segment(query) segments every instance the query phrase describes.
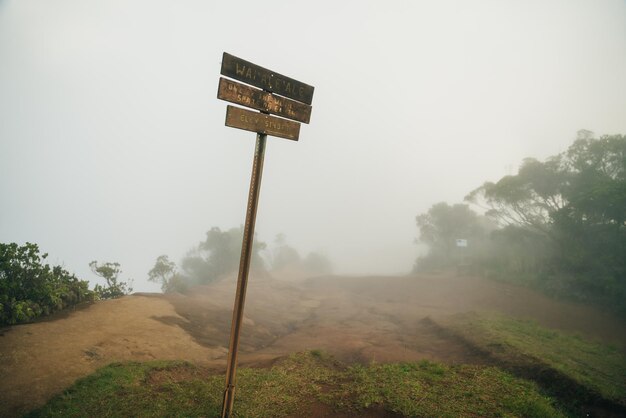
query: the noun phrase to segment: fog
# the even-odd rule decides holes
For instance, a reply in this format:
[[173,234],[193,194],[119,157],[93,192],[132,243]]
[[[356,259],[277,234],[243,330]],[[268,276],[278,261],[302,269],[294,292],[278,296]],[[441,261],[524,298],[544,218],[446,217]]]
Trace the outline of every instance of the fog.
[[454,1],[408,2],[229,2],[99,1],[0,1],[0,242],[36,242],[52,264],[61,264],[82,278],[97,282],[88,265],[91,260],[120,262],[124,278],[133,277],[136,290],[159,290],[158,285],[147,283],[147,273],[161,253],[177,261],[215,225],[225,229],[243,225],[255,137],[252,133],[224,126],[226,103],[216,98],[221,60],[224,51],[315,86],[311,124],[302,126],[298,143],[269,136],[256,230],[260,239],[269,243],[281,232],[299,252],[320,251],[331,259],[337,274],[396,274],[409,272],[417,256],[415,217],[438,201],[457,202],[478,185],[515,171],[524,157],[544,158],[565,150],[582,128],[601,134],[626,133],[626,4],[621,1],[571,2]]

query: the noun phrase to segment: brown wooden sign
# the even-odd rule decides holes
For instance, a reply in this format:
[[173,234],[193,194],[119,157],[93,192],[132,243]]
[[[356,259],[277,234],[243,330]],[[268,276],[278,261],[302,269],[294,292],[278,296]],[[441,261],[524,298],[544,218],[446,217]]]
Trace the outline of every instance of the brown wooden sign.
[[297,141],[299,137],[300,125],[299,123],[261,113],[256,112],[233,106],[227,105],[226,126],[237,128],[245,130],[279,137]]
[[314,87],[274,72],[247,61],[224,52],[222,61],[221,74],[227,76],[270,92],[296,100],[311,105],[314,91]]
[[217,98],[251,108],[277,115],[301,122],[309,124],[312,107],[306,104],[266,92],[253,87],[220,77],[220,79]]

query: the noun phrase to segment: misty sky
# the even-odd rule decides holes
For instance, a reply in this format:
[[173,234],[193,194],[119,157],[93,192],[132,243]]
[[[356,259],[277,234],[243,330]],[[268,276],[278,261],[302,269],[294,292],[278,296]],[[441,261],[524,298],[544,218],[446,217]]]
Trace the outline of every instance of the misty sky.
[[37,242],[50,261],[95,282],[87,264],[92,260],[120,262],[126,277],[135,278],[135,290],[159,290],[145,281],[157,255],[167,254],[176,262],[215,225],[225,229],[243,224],[255,134],[224,126],[226,103],[216,98],[222,53],[227,52],[315,86],[311,124],[302,126],[299,143],[269,136],[257,225],[258,236],[270,244],[281,231],[302,254],[314,250],[327,253],[339,273],[407,273],[417,256],[415,216],[439,201],[455,203],[480,184],[515,172],[523,157],[543,158],[565,150],[582,128],[601,134],[626,133],[626,3],[622,1],[294,1],[230,2],[135,0],[0,0],[0,242]]

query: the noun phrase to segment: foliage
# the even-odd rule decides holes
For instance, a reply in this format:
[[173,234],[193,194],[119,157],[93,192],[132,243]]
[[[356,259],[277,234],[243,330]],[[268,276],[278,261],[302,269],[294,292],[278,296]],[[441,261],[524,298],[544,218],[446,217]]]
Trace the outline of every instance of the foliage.
[[272,256],[272,261],[271,265],[273,270],[280,270],[290,266],[298,266],[301,262],[301,258],[297,250],[286,243],[286,236],[281,233],[276,236],[274,241],[275,245]]
[[565,168],[565,164],[561,155],[550,158],[543,163],[531,158],[525,159],[517,175],[504,177],[496,183],[487,182],[470,193],[466,200],[476,203],[482,197],[489,208],[486,215],[496,219],[502,224],[524,227],[540,233],[549,234],[550,214],[563,208],[565,204],[564,197],[562,193],[569,176]]
[[176,272],[163,286],[162,284],[162,289],[164,293],[173,293],[171,292],[185,293],[188,291],[189,285],[187,281],[184,276]]
[[[452,266],[470,258],[478,258],[486,251],[488,243],[488,233],[495,227],[487,218],[480,216],[470,209],[468,205],[462,204],[449,205],[444,202],[433,205],[428,212],[416,217],[416,222],[420,232],[420,241],[428,245],[429,251],[427,255],[417,260],[415,269],[434,269]],[[467,248],[459,248],[456,244],[456,239],[466,239],[469,244]]]
[[272,259],[271,265],[273,270],[279,270],[287,268],[295,268],[304,271],[309,274],[315,274],[320,275],[329,274],[333,271],[331,262],[327,256],[319,252],[312,251],[302,258],[296,249],[288,245],[286,240],[286,236],[282,233],[277,235],[274,241],[275,245],[271,259]]
[[[555,405],[555,401],[543,395],[535,384],[514,377],[493,367],[469,366],[449,366],[428,362],[346,367],[318,351],[293,355],[269,369],[241,368],[238,373],[237,389],[234,410],[238,417],[271,417],[308,416],[320,404],[340,415],[367,415],[367,409],[375,407],[408,416],[433,417],[449,416],[462,417],[485,416],[559,417],[563,415]],[[219,416],[223,392],[223,376],[187,363],[175,362],[150,362],[146,363],[112,364],[79,381],[62,394],[55,397],[42,408],[26,415],[30,417],[130,416]]]
[[613,135],[598,139],[582,138],[576,141],[565,153],[572,175],[564,195],[568,203],[563,209],[552,214],[554,225],[555,240],[560,250],[555,260],[561,271],[573,278],[573,287],[579,297],[587,297],[612,305],[618,305],[626,314],[626,135]]
[[118,281],[118,276],[122,273],[119,262],[106,262],[99,265],[97,261],[93,260],[89,265],[92,271],[97,275],[105,279],[106,283],[106,286],[102,286],[98,284],[94,287],[94,291],[100,299],[109,299],[116,298],[132,293],[132,279],[128,282]]
[[333,268],[330,260],[325,254],[318,252],[309,252],[302,262],[304,268],[307,272],[312,273],[323,275],[332,273]]
[[[182,268],[187,281],[191,284],[202,284],[214,281],[228,274],[238,270],[243,237],[243,227],[230,229],[224,232],[218,227],[213,227],[206,235],[206,239],[188,253],[182,261]],[[266,244],[254,238],[252,252],[251,269],[259,271],[264,269],[263,261],[258,252],[266,248]]]
[[5,244],[0,242],[0,324],[12,324],[29,321],[39,316],[48,314],[77,304],[84,301],[93,300],[94,294],[88,288],[88,283],[77,278],[61,267],[44,264],[47,254],[40,254],[37,244],[27,243],[21,247],[14,243]]
[[[578,137],[567,150],[542,162],[531,158],[525,159],[517,174],[506,176],[496,182],[487,182],[468,194],[466,200],[485,209],[485,214],[496,222],[500,229],[494,231],[487,227],[479,238],[487,251],[468,253],[472,263],[490,276],[529,283],[549,293],[595,303],[626,315],[626,135],[613,135],[596,138],[588,131],[580,131]],[[450,257],[452,234],[471,233],[476,218],[460,205],[449,206],[442,202],[417,218],[421,239],[430,249],[428,256],[418,260],[418,268],[430,268],[442,266]],[[470,240],[470,248],[475,246]]]
[[504,228],[493,231],[490,236],[490,253],[480,261],[481,270],[488,275],[499,279],[506,278],[518,280],[534,280],[534,284],[539,284],[538,280],[550,272],[549,262],[552,258],[555,249],[551,242],[540,233],[531,229],[507,224]]
[[184,279],[176,270],[176,263],[169,261],[168,255],[162,255],[157,258],[154,266],[148,273],[149,281],[161,284],[161,288],[164,293],[174,292],[185,293],[187,289],[187,285]]
[[[206,238],[187,253],[180,263],[181,269],[179,273],[175,264],[164,255],[158,257],[153,268],[148,273],[150,281],[161,283],[163,292],[177,291],[183,293],[191,286],[210,283],[232,274],[239,270],[243,236],[243,227],[222,230],[218,227],[213,227],[206,234]],[[308,273],[321,274],[328,274],[332,269],[329,259],[321,253],[312,252],[302,259],[296,249],[288,245],[284,234],[278,234],[274,241],[274,248],[269,250],[266,244],[255,236],[253,243],[250,269],[255,273],[265,272],[266,265],[273,270],[292,268],[305,269]],[[263,251],[267,264],[262,256]]]

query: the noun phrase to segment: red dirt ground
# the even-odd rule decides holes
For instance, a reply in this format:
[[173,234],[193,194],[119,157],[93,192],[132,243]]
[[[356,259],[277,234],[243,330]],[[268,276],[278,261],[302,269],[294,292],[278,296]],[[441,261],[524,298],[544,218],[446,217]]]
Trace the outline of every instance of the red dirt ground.
[[[516,317],[533,319],[545,326],[582,334],[626,349],[626,325],[616,318],[589,307],[553,300],[530,290],[474,277],[456,277],[447,274],[415,277],[326,277],[292,281],[253,277],[249,284],[240,350],[240,365],[265,366],[288,353],[319,348],[346,362],[385,362],[427,359],[453,363],[482,363],[483,359],[460,342],[443,335],[428,319],[472,311],[497,311]],[[188,295],[138,294],[115,300],[103,301],[35,323],[0,329],[0,416],[17,416],[43,404],[52,396],[98,368],[115,361],[143,361],[155,359],[183,359],[224,371],[235,287],[235,280],[225,280],[214,284],[197,288]]]

